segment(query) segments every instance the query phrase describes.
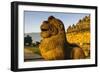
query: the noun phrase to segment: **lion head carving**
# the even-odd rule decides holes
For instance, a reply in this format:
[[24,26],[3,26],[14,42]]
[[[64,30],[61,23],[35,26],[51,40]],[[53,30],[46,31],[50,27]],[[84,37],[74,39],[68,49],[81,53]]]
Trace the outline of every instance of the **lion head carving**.
[[[59,60],[60,58],[60,60],[64,59],[68,59],[72,58],[72,51],[73,53],[72,46],[71,48],[66,40],[66,35],[64,25],[62,21],[52,16],[51,16],[49,17],[48,17],[47,21],[43,21],[43,22],[40,28],[41,29],[41,33],[40,33],[42,38],[42,42],[41,42],[39,47],[42,57],[46,60]],[[80,50],[81,52],[80,48],[77,48],[79,52]],[[79,54],[78,57],[79,59]]]
[[42,30],[41,35],[44,39],[45,38],[56,35],[57,34],[65,34],[65,33],[64,29],[65,31],[63,23],[58,19],[54,18],[56,17],[50,16],[47,21],[44,21],[40,28],[41,28],[41,32]]

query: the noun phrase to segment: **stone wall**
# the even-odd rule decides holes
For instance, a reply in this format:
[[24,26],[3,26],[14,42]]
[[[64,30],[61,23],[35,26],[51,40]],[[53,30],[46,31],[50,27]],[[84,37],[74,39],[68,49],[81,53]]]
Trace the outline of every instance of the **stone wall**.
[[85,16],[84,18],[79,20],[76,24],[72,24],[74,25],[68,27],[66,34],[67,41],[70,43],[74,43],[80,46],[80,48],[81,46],[84,51],[85,55],[89,58],[90,58],[90,16]]

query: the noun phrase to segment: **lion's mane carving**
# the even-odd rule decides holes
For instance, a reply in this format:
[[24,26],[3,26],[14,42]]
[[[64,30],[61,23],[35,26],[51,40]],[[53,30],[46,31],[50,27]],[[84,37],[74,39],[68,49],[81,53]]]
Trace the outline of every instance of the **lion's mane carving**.
[[41,37],[43,38],[41,42],[39,47],[42,57],[46,60],[55,60],[70,59],[80,59],[84,58],[84,54],[82,49],[76,45],[72,45],[68,43],[66,39],[66,35],[64,25],[62,21],[52,16],[48,17],[48,20],[43,22],[40,28],[41,30]]

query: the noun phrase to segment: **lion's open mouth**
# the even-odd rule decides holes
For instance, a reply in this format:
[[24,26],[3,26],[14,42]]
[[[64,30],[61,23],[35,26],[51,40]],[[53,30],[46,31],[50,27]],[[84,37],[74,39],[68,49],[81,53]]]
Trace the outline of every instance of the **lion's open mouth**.
[[48,31],[48,29],[44,28],[46,29],[42,28],[41,31]]
[[41,27],[41,31],[44,32],[49,30],[49,27],[46,25],[42,25]]

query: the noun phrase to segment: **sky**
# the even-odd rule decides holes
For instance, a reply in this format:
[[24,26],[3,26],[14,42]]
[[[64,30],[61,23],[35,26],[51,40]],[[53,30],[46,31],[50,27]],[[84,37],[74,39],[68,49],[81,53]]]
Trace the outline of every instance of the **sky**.
[[47,12],[33,11],[24,11],[24,25],[25,29],[24,27],[24,33],[33,33],[31,32],[36,33],[40,32],[40,27],[43,21],[47,20],[50,15],[51,17],[51,15],[59,19],[64,23],[65,29],[66,30],[67,30],[68,26],[75,24],[80,20],[78,19],[82,19],[84,17],[89,15],[90,14],[78,13],[70,13],[56,12]]

